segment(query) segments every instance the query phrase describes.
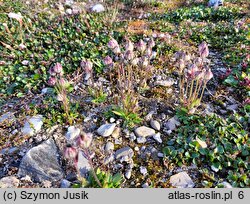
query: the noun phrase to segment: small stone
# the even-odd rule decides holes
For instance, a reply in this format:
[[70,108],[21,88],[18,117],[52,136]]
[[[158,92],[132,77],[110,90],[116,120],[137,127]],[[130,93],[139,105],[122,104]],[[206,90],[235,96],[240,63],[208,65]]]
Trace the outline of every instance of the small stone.
[[165,126],[166,126],[167,129],[172,131],[176,129],[180,124],[180,123],[177,119],[176,117],[171,117],[173,118],[169,119]]
[[114,123],[115,121],[115,120],[112,116],[109,121],[111,122],[109,123]]
[[71,182],[65,179],[64,178],[61,182],[60,188],[69,188],[71,186]]
[[141,144],[146,142],[148,140],[144,137],[137,137],[137,143]]
[[121,135],[120,134],[121,129],[117,127],[116,127],[113,132],[112,135],[113,138],[117,138]]
[[125,177],[126,179],[130,179],[132,174],[132,170],[130,169],[125,172]]
[[148,183],[144,183],[142,186],[142,188],[149,188],[149,184]]
[[145,126],[141,126],[141,127],[136,128],[135,133],[138,137],[149,137],[154,135],[155,134],[155,130],[151,128]]
[[163,153],[159,153],[156,155],[160,158],[163,158],[164,156],[164,154]]
[[134,154],[133,150],[129,147],[127,146],[128,147],[124,147],[116,151],[115,155],[116,159],[120,159],[121,157],[128,156],[130,158],[132,158]]
[[36,133],[40,131],[43,124],[43,116],[41,115],[35,115],[37,116],[28,117],[28,119],[25,123],[24,126],[21,131],[22,131],[23,135],[27,135],[31,136]]
[[80,134],[80,129],[73,126],[69,126],[71,127],[68,127],[68,130],[66,134],[66,139],[69,141],[71,141],[78,137]]
[[69,8],[67,10],[66,8],[66,13],[70,15],[74,12],[71,11],[73,10]]
[[139,151],[139,147],[137,146],[135,147],[134,148],[135,151]]
[[122,138],[120,137],[121,138],[116,138],[115,140],[115,144],[118,145],[122,144]]
[[112,124],[105,124],[99,127],[97,131],[97,133],[101,136],[106,137],[110,136],[113,132],[115,128],[116,124],[114,123],[110,123]]
[[134,133],[132,132],[130,135],[130,141],[132,141],[136,140],[136,137]]
[[107,144],[105,146],[105,151],[108,152],[115,150],[114,149],[114,144],[111,142],[107,142]]
[[233,188],[231,184],[225,181],[223,183],[222,181],[222,185],[225,187],[223,188]]
[[150,123],[151,127],[158,131],[160,130],[160,123],[159,122],[155,120],[151,120]]
[[97,13],[105,11],[105,9],[103,5],[101,4],[97,4],[93,6],[91,10],[94,12],[98,12]]
[[238,107],[238,105],[236,104],[232,105],[231,105],[226,108],[226,109],[234,112],[237,111]]
[[8,154],[11,155],[16,154],[19,150],[19,148],[17,147],[10,147],[12,148],[8,149]]
[[84,156],[84,155],[81,151],[78,153],[78,157],[77,168],[78,168],[80,172],[80,176],[85,177],[86,177],[86,176],[89,172],[91,170],[91,166],[88,159]]
[[104,164],[106,165],[114,161],[114,155],[113,154],[109,156],[104,159]]
[[9,112],[6,113],[0,116],[0,124],[4,122],[10,122],[14,121],[15,117],[13,113]]
[[165,80],[161,80],[155,81],[154,85],[157,86],[169,87],[173,85],[175,81],[173,80],[175,79],[169,78]]
[[142,166],[140,166],[140,172],[144,177],[147,173],[147,171],[146,167]]
[[185,172],[181,172],[179,173],[174,175],[170,177],[170,182],[173,187],[180,188],[193,188],[195,184],[194,183],[187,173]]
[[0,179],[0,188],[17,188],[19,185],[19,180],[17,178],[13,176],[8,176],[10,177],[4,177]]
[[160,133],[155,133],[157,134],[153,135],[153,137],[158,143],[162,143],[162,139],[161,138]]
[[150,111],[145,117],[146,122],[147,121],[150,121],[152,119],[154,112],[155,111]]
[[210,7],[216,7],[224,5],[223,4],[223,0],[209,0],[208,5]]
[[24,60],[20,63],[22,63],[22,65],[26,66],[30,63],[29,62],[28,60]]

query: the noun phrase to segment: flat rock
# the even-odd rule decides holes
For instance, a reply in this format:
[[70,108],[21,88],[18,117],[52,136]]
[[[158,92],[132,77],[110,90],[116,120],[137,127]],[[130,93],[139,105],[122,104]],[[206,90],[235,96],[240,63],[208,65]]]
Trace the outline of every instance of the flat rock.
[[104,6],[101,4],[97,4],[95,5],[90,9],[94,12],[98,12],[96,13],[102,12],[106,11],[105,10]]
[[151,120],[150,123],[151,127],[156,130],[159,131],[161,127],[160,123],[159,122],[155,120]]
[[157,134],[153,135],[153,137],[158,143],[162,143],[162,139],[161,138],[160,133],[155,133]]
[[19,181],[16,177],[12,176],[7,176],[9,177],[4,177],[0,179],[0,188],[17,188],[19,184]]
[[0,116],[0,124],[6,122],[13,122],[15,119],[15,117],[13,113],[9,112],[6,113]]
[[110,152],[110,151],[114,150],[114,144],[111,142],[107,142],[105,146],[105,150],[106,152]]
[[43,116],[41,115],[35,115],[37,116],[28,117],[28,119],[25,123],[24,126],[21,131],[22,131],[23,135],[27,135],[31,136],[40,131],[43,124]]
[[179,173],[174,175],[170,177],[170,181],[171,185],[177,188],[193,188],[195,184],[194,183],[187,173],[185,172],[181,172]]
[[115,158],[117,159],[121,159],[119,158],[125,157],[132,158],[134,154],[133,150],[129,147],[127,146],[125,147],[124,147],[120,149],[118,149],[115,153]]
[[151,128],[145,126],[141,126],[141,127],[136,128],[135,133],[137,137],[149,137],[154,135],[155,134],[155,130]]
[[154,85],[156,86],[160,86],[169,87],[173,85],[175,81],[173,80],[175,79],[169,78],[165,80],[159,80],[155,81]]
[[68,130],[66,134],[66,138],[68,141],[73,140],[80,135],[80,129],[73,126],[69,126],[71,127],[68,127]]
[[112,124],[105,124],[99,127],[97,131],[97,133],[101,136],[106,137],[110,136],[113,132],[115,128],[116,124],[114,123],[110,123]]
[[58,155],[57,148],[53,140],[54,139],[49,139],[41,144],[29,150],[23,158],[19,167],[18,175],[19,177],[23,177],[27,175],[31,177],[34,181],[41,182],[45,180],[52,181],[58,181],[62,179],[63,177],[63,172],[60,165],[59,166],[57,155]]
[[223,4],[223,0],[209,0],[208,5],[209,7],[222,6]]
[[71,182],[65,179],[64,178],[61,182],[60,188],[69,188],[71,186]]
[[165,125],[167,129],[172,131],[176,129],[180,124],[180,123],[176,117],[172,117],[172,119],[171,117]]
[[141,144],[146,142],[148,140],[144,137],[137,137],[137,143]]
[[86,178],[87,175],[91,169],[91,166],[88,160],[83,154],[82,152],[79,152],[78,156],[78,160],[77,167],[78,168],[81,175],[81,176]]

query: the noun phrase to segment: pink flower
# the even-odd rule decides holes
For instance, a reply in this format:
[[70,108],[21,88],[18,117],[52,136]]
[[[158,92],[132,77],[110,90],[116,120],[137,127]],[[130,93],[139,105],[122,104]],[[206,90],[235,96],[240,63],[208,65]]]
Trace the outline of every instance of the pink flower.
[[49,70],[50,77],[51,76],[56,76],[56,72],[54,71],[54,67],[51,67]]
[[193,63],[187,71],[188,76],[190,79],[194,79],[197,75],[199,70],[197,66],[194,64]]
[[125,46],[126,51],[133,51],[134,47],[133,43],[129,40],[128,40],[126,45]]
[[131,62],[131,63],[133,66],[137,66],[139,62],[139,59],[138,58],[134,58]]
[[146,49],[145,54],[148,58],[151,58],[152,54],[152,49],[150,47]]
[[53,86],[56,84],[57,80],[55,77],[50,77],[48,81],[48,85]]
[[78,151],[75,147],[69,146],[70,147],[66,147],[64,151],[64,155],[66,159],[75,159],[77,157],[78,153]]
[[62,67],[63,66],[59,63],[56,63],[54,67],[53,66],[53,71],[58,74],[61,74],[63,70]]
[[89,60],[82,60],[81,65],[81,66],[85,71],[88,75],[89,74],[92,73],[93,63]]
[[195,64],[199,67],[201,67],[203,65],[203,61],[201,57],[197,57],[194,61]]
[[83,133],[83,134],[78,137],[77,136],[76,143],[77,145],[82,148],[87,148],[89,147],[91,143],[93,138],[93,134],[91,133]]
[[120,48],[121,47],[117,46],[113,49],[113,52],[116,54],[120,54],[121,52]]
[[137,45],[137,50],[141,52],[144,52],[146,48],[146,43],[142,40],[140,40]]
[[209,55],[209,51],[207,43],[203,41],[199,46],[198,48],[200,56],[203,58],[205,58]]
[[124,57],[126,58],[124,59],[131,60],[134,58],[134,52],[130,50],[129,50],[127,51],[126,52]]
[[207,81],[209,81],[212,77],[213,79],[213,74],[211,70],[212,69],[209,69],[205,71],[204,76],[204,80]]
[[148,45],[151,49],[152,48],[155,46],[155,42],[152,37],[151,39],[150,37],[149,43],[148,41]]
[[108,45],[108,46],[110,49],[114,49],[114,48],[119,46],[118,42],[116,40],[112,38],[109,42]]
[[110,56],[106,56],[103,61],[103,62],[106,66],[114,64],[113,63],[113,61],[111,57]]

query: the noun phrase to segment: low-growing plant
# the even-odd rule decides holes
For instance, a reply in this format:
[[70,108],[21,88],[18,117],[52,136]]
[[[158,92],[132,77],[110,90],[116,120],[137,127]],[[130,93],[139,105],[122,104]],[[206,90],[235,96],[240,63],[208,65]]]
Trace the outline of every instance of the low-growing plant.
[[63,110],[64,110],[66,120],[70,125],[74,122],[74,118],[72,116],[70,108],[71,107],[70,102],[68,96],[68,92],[72,89],[71,85],[63,76],[63,69],[61,64],[60,63],[56,63],[49,71],[50,77],[48,81],[48,85],[53,86],[57,94],[57,100],[61,102]]
[[[147,81],[151,75],[154,67],[150,65],[150,60],[154,58],[156,54],[152,49],[155,45],[154,39],[150,39],[147,43],[141,40],[136,44],[132,43],[128,38],[125,43],[124,50],[115,39],[111,39],[108,45],[112,52],[112,56],[106,56],[103,61],[110,73],[115,72],[115,75],[110,75],[110,80],[115,82],[116,89],[117,95],[115,95],[115,101],[120,110],[113,112],[126,120],[126,124],[131,124],[132,121],[138,121],[139,118],[137,114],[139,109],[138,102],[138,90],[147,88]],[[114,81],[114,76],[116,78]]]
[[246,130],[244,130],[237,115],[224,119],[216,115],[208,116],[202,116],[194,115],[190,116],[183,110],[178,112],[178,116],[182,124],[178,130],[178,135],[169,140],[163,151],[165,156],[165,163],[170,166],[173,165],[190,165],[191,163],[195,164],[200,168],[208,166],[221,177],[227,178],[231,182],[230,172],[237,175],[240,173],[242,179],[235,178],[235,182],[232,183],[234,187],[241,186],[241,187],[250,185],[250,181],[248,177],[250,168],[249,163],[250,150],[249,146],[250,142],[249,136]]
[[209,53],[208,46],[204,41],[203,43],[199,45],[199,54],[200,56],[192,61],[190,55],[183,52],[177,52],[176,54],[178,70],[180,78],[179,84],[180,94],[180,100],[183,105],[191,112],[194,112],[196,107],[200,105],[207,83],[213,76],[213,74],[206,64],[206,57],[207,57]]

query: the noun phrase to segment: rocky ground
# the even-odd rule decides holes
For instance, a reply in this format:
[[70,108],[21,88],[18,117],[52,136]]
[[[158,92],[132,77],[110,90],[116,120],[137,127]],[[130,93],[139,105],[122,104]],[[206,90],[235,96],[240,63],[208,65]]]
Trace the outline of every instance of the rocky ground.
[[[198,148],[210,150],[217,154],[216,144],[211,144],[210,139],[215,131],[225,130],[231,124],[224,122],[232,116],[240,118],[237,122],[240,127],[240,134],[229,132],[229,136],[241,138],[241,133],[246,138],[239,141],[241,148],[235,155],[239,155],[240,162],[237,167],[216,167],[213,163],[190,160],[188,156],[183,159],[181,164],[163,148],[171,146],[176,147],[169,141],[176,141],[180,134],[193,135],[192,130],[182,130],[181,126],[197,124],[197,128],[204,125],[200,121],[188,124],[177,112],[180,106],[178,84],[180,80],[171,60],[175,52],[183,49],[190,53],[197,52],[197,42],[180,30],[180,26],[177,20],[163,23],[163,30],[156,25],[154,17],[182,8],[190,8],[194,5],[207,5],[207,1],[198,1],[177,5],[170,1],[157,1],[157,5],[152,7],[142,3],[131,5],[122,4],[119,0],[115,8],[119,11],[114,21],[119,22],[112,27],[114,33],[107,31],[113,35],[129,28],[131,36],[138,35],[143,39],[151,37],[156,41],[160,48],[155,49],[158,61],[154,62],[153,66],[157,67],[148,81],[147,90],[138,95],[141,122],[131,127],[124,126],[124,119],[114,114],[106,116],[113,102],[113,94],[114,86],[108,72],[99,73],[94,71],[93,81],[96,87],[101,87],[107,98],[105,102],[93,103],[93,99],[100,97],[89,94],[88,89],[91,85],[86,80],[86,72],[79,76],[78,68],[66,74],[68,79],[73,79],[73,90],[69,95],[70,103],[80,105],[73,123],[64,120],[62,112],[53,90],[44,79],[38,82],[39,86],[34,91],[31,87],[19,98],[17,92],[11,94],[1,93],[0,112],[0,187],[59,187],[64,188],[85,186],[83,178],[87,179],[93,168],[112,174],[120,173],[121,178],[119,187],[138,187],[142,188],[157,187],[175,187],[179,188],[194,187],[249,187],[249,153],[250,149],[248,136],[250,120],[243,101],[247,98],[247,91],[237,85],[229,85],[223,82],[227,78],[228,70],[234,67],[225,60],[227,50],[223,48],[219,49],[216,44],[210,43],[208,60],[214,77],[209,82],[205,90],[202,103],[195,112],[200,117],[209,117],[214,114],[223,120],[222,122],[214,121],[210,123],[221,124],[213,130],[203,133],[202,138],[207,137],[204,141],[198,140]],[[33,11],[38,8],[36,16],[47,12],[57,16],[65,16],[69,19],[74,19],[74,15],[89,15],[87,24],[91,24],[89,30],[96,25],[90,20],[92,15],[100,15],[97,19],[107,19],[117,11],[111,9],[112,2],[72,1],[63,1],[29,2],[32,6],[28,7]],[[65,148],[70,145],[75,146],[76,139],[84,133],[92,133],[93,137],[87,153],[77,152],[77,162],[72,161],[65,158]],[[0,61],[7,61],[12,51],[7,50],[1,44],[0,49],[9,56],[1,55]],[[57,62],[56,57],[50,57],[48,63],[39,61],[48,71],[52,63]],[[90,41],[96,43],[96,39],[91,37],[102,30],[98,30],[89,35]],[[162,42],[167,42],[169,33],[173,41],[166,46],[162,46]],[[240,178],[233,179],[225,173],[231,171]],[[244,16],[236,20],[247,19],[245,5],[242,4]],[[232,1],[226,1],[222,7],[231,8]],[[10,9],[6,3],[0,2],[5,6],[6,12],[15,11]],[[0,71],[0,77],[4,78],[5,64]],[[223,146],[225,153],[234,155]],[[2,34],[0,41],[6,40]],[[245,50],[249,50],[249,40]],[[34,57],[28,62],[33,64]],[[195,26],[201,21],[194,21]],[[188,145],[191,141],[180,144]],[[44,3],[45,7],[37,8]],[[8,90],[4,85],[0,88]],[[161,17],[157,22],[163,22]],[[134,27],[135,21],[139,26]],[[44,43],[44,47],[51,45]],[[168,28],[172,31],[163,31]],[[121,24],[125,22],[126,28]],[[111,27],[103,27],[104,30]],[[94,64],[98,67],[98,61]],[[99,43],[98,49],[102,47]],[[218,154],[216,159],[220,160]],[[193,117],[192,114],[186,117]]]

